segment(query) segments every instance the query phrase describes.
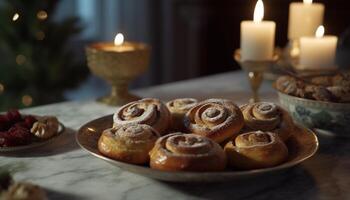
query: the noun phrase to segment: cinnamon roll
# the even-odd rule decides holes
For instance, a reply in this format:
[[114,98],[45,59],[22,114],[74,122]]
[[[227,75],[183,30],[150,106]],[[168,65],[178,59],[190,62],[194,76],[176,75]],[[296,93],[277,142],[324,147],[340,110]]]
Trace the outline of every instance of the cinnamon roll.
[[166,105],[171,113],[172,117],[171,127],[173,131],[184,131],[185,129],[183,120],[186,113],[198,103],[198,102],[196,99],[192,98],[182,98],[178,99],[175,99],[166,103]]
[[240,169],[250,169],[265,168],[275,166],[283,162],[287,159],[288,155],[288,149],[284,143],[275,133],[269,132],[256,131],[254,132],[250,132],[239,135],[235,139],[230,141],[225,145],[224,149],[226,153],[229,165],[232,167]]
[[122,125],[133,123],[142,124],[146,124],[151,126],[155,129],[162,135],[166,134],[166,132],[170,125],[171,120],[171,116],[169,111],[167,108],[160,100],[151,98],[146,98],[138,101],[131,102],[119,108],[112,118],[114,122],[113,127],[118,127]]
[[163,136],[158,139],[154,147],[150,153],[150,167],[156,169],[166,171],[221,171],[225,169],[226,165],[226,156],[222,148],[215,142],[205,137],[193,134],[184,134],[179,132]]
[[113,159],[129,163],[136,164],[146,164],[149,160],[149,152],[153,147],[155,142],[160,136],[158,132],[149,125],[141,124],[127,124],[117,127],[107,129],[103,132],[98,142],[98,148],[100,152],[104,155]]
[[254,103],[246,104],[240,107],[244,116],[245,126],[246,129],[256,131],[258,130],[275,132],[279,136],[280,136],[283,141],[287,140],[293,132],[295,127],[293,121],[288,112],[283,109],[279,106],[273,103],[265,102]]
[[209,99],[199,103],[194,107],[186,113],[184,121],[185,122],[185,126],[188,131],[189,132],[200,135],[205,136],[219,143],[229,138],[237,135],[243,126],[244,124],[243,116],[238,106],[229,100],[223,99]]

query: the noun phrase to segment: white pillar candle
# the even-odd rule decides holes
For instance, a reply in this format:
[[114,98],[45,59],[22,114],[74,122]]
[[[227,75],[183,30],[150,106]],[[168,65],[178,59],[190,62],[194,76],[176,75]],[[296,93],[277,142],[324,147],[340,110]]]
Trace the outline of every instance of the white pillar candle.
[[270,60],[273,58],[275,37],[275,26],[276,28],[275,22],[271,21],[262,21],[264,14],[264,9],[262,0],[258,0],[258,1],[255,7],[254,14],[254,21],[242,21],[241,24],[241,61],[247,60],[258,61],[266,60]]
[[316,32],[316,37],[300,37],[300,57],[299,64],[296,69],[305,70],[313,70],[332,69],[336,68],[335,61],[335,57],[337,41],[337,36],[323,36],[324,32],[324,27],[320,26]]
[[324,5],[320,3],[312,3],[312,0],[304,0],[304,2],[302,3],[291,3],[289,7],[289,17],[288,38],[291,39],[298,39],[303,36],[313,36],[316,29],[319,25],[323,24],[324,9]]

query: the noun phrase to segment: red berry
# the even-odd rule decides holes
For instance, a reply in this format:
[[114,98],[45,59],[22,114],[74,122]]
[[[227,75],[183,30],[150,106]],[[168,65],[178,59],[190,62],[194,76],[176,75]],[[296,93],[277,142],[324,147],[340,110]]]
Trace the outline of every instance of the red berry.
[[36,118],[30,115],[24,117],[24,122],[27,128],[30,129],[31,129],[31,128],[33,125],[37,120]]
[[2,115],[0,115],[0,131],[7,131],[9,129],[10,125],[10,123],[7,117],[8,116]]
[[28,129],[32,128],[30,127],[28,127],[26,123],[23,121],[22,122],[18,122],[11,127],[18,127]]
[[10,136],[8,132],[2,132],[0,135],[0,147],[8,147],[15,146],[16,144],[12,137]]
[[14,123],[21,121],[22,119],[21,115],[18,110],[14,109],[13,110],[9,110],[7,113],[7,117],[12,124],[16,124]]
[[28,144],[30,142],[31,138],[31,134],[29,130],[25,128],[17,126],[18,127],[12,127],[8,132],[12,139],[15,141],[16,145],[21,145]]

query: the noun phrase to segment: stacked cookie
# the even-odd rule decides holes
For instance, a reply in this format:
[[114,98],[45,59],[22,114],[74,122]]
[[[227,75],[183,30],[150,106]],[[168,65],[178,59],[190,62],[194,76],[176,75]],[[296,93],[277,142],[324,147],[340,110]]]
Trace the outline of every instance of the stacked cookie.
[[302,79],[298,79],[294,77],[290,76],[282,76],[277,79],[276,84],[276,88],[281,92],[290,95],[298,97],[320,101],[337,102],[342,103],[346,103],[350,102],[350,73],[342,73],[331,76],[322,76],[306,77]]

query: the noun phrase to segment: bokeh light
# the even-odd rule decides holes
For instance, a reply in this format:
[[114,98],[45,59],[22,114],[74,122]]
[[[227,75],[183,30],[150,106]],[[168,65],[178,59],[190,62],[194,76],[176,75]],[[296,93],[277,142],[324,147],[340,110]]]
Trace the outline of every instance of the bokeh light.
[[20,15],[17,13],[15,13],[12,18],[12,21],[17,21],[19,19]]
[[5,91],[5,87],[1,82],[0,84],[0,94],[1,94]]
[[37,17],[39,20],[43,20],[47,19],[48,15],[46,11],[42,10],[41,10],[37,13]]
[[29,95],[25,95],[22,97],[22,101],[23,105],[28,106],[32,105],[33,100],[31,96]]
[[23,55],[20,54],[16,56],[16,63],[19,65],[23,65],[26,61],[26,57]]
[[36,36],[37,40],[41,40],[39,41],[44,40],[45,36],[45,33],[43,31],[38,31],[36,34]]

